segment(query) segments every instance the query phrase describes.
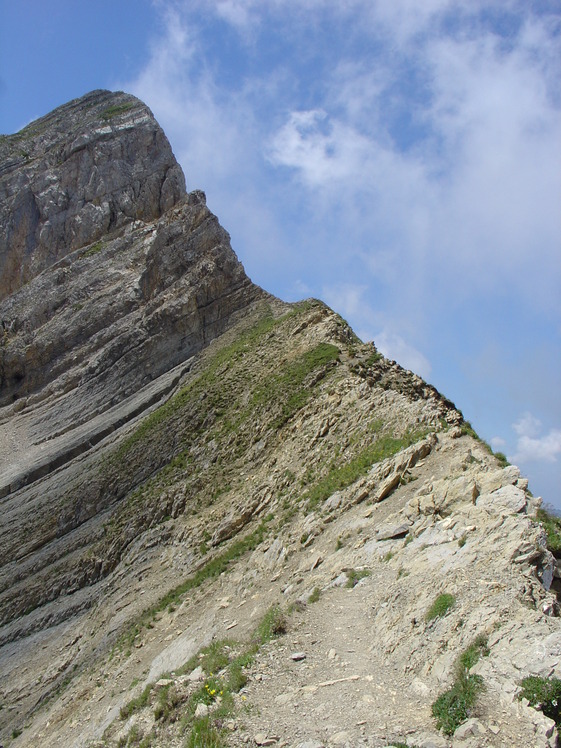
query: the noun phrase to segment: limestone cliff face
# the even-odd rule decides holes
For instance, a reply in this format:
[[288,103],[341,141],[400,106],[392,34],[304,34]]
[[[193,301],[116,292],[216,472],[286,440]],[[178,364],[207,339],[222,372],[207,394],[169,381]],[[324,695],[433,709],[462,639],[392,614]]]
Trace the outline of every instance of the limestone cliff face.
[[[183,362],[229,325],[234,315],[266,295],[250,282],[231,248],[228,235],[208,209],[202,191],[186,195],[183,173],[173,157],[168,141],[146,106],[130,95],[97,91],[62,107],[1,142],[3,170],[0,185],[0,219],[6,228],[0,239],[0,319],[0,405],[28,416],[23,436],[6,445],[0,460],[2,495],[13,480],[28,480],[25,465],[37,457],[35,446],[49,440],[47,461],[64,459],[49,452],[54,437],[76,429]],[[30,472],[50,469],[40,461]],[[34,417],[41,402],[41,416]]]
[[[212,745],[381,746],[401,744],[453,748],[556,745],[552,721],[516,698],[524,676],[561,676],[558,591],[561,575],[537,516],[539,505],[517,467],[500,464],[451,402],[425,382],[359,340],[341,317],[317,300],[287,305],[251,284],[201,191],[188,193],[166,139],[144,104],[125,94],[95,92],[62,108],[2,141],[2,223],[8,227],[1,250],[0,363],[0,739],[19,747],[200,745],[202,728]],[[454,736],[438,734],[430,705],[458,676],[458,657],[476,643],[488,655],[468,667],[486,685],[474,711]],[[289,636],[270,643],[257,624],[272,605],[284,609]],[[446,607],[433,617],[431,607],[445,599]]]
[[5,297],[69,253],[135,220],[150,221],[159,217],[185,195],[185,181],[181,170],[176,162],[167,139],[148,108],[136,98],[128,94],[94,91],[86,96],[64,105],[13,135],[0,137],[0,223],[3,229],[0,239],[0,299]]

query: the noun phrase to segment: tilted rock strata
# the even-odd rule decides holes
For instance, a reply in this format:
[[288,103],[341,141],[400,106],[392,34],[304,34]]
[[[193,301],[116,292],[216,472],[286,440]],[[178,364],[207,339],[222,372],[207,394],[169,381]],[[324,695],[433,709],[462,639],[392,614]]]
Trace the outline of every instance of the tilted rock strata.
[[[10,184],[10,263],[23,262],[24,274],[7,272],[8,287],[19,289],[0,302],[3,331],[0,343],[0,487],[0,738],[18,734],[19,746],[123,745],[144,736],[154,747],[183,744],[180,724],[192,688],[191,677],[176,673],[204,644],[233,635],[247,641],[270,604],[291,610],[288,637],[259,650],[245,671],[250,680],[229,722],[231,746],[285,740],[290,745],[367,744],[377,748],[394,741],[448,747],[451,742],[436,733],[429,705],[452,680],[457,657],[477,635],[487,636],[491,654],[476,666],[488,689],[454,746],[553,745],[552,723],[516,699],[524,675],[560,675],[558,602],[549,589],[556,568],[525,481],[514,466],[504,469],[464,425],[461,413],[432,387],[359,341],[339,316],[317,300],[288,306],[251,284],[200,191],[186,195],[166,141],[145,106],[128,95],[94,91],[0,143],[9,153],[2,185]],[[118,710],[164,673],[170,673],[136,714],[122,721]],[[425,614],[439,593],[451,594],[456,602],[447,614],[429,622]],[[21,173],[22,193],[43,196],[40,221],[14,194]],[[177,702],[167,719],[154,716],[161,691],[169,688]],[[66,178],[74,180],[69,204],[56,191]],[[30,137],[36,144],[15,158],[13,149]],[[48,191],[40,181],[41,163],[54,179]],[[119,155],[117,171],[104,171],[109,153]],[[101,231],[105,203],[113,205],[111,223]],[[91,171],[95,194],[87,192],[86,170]],[[245,698],[259,712],[242,710]]]

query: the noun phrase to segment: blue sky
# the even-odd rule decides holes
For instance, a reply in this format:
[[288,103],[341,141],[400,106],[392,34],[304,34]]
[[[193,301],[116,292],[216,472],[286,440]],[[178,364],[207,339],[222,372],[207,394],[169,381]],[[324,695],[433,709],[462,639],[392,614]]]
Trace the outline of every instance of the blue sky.
[[319,296],[345,317],[364,340],[374,340],[381,351],[425,377],[456,403],[481,436],[522,468],[534,493],[561,507],[561,3],[545,0],[278,0],[95,0],[0,0],[0,132],[13,132],[56,106],[96,88],[130,91],[148,103],[166,132],[191,189],[204,189],[210,206],[233,237],[231,242],[252,280],[287,301]]

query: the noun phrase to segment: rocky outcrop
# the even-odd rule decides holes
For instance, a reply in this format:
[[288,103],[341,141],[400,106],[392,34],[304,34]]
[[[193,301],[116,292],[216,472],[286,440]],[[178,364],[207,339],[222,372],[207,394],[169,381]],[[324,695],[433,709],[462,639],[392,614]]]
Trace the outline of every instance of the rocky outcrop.
[[[30,159],[7,158],[2,177],[0,211],[6,230],[0,252],[5,292],[22,285],[0,303],[0,421],[10,420],[10,434],[4,433],[0,463],[0,496],[54,469],[86,449],[116,425],[105,417],[100,430],[94,421],[121,402],[133,400],[142,389],[182,363],[228,327],[237,314],[267,295],[251,283],[231,248],[228,235],[208,209],[203,192],[185,193],[183,176],[164,135],[146,106],[130,95],[95,92],[53,112],[1,144],[10,154],[25,141]],[[32,195],[24,200],[39,207],[35,223],[17,207],[24,194]],[[17,279],[9,269],[13,266],[22,270]],[[138,414],[133,402],[128,412]]]
[[[41,196],[40,163],[52,174],[51,196],[69,193],[68,204],[54,197],[41,215],[14,198],[8,213],[14,268],[30,247],[27,270],[10,281],[17,289],[0,302],[0,507],[0,739],[15,737],[14,746],[181,745],[198,718],[231,746],[284,744],[303,747],[404,744],[456,748],[555,745],[553,722],[518,698],[522,677],[561,675],[556,566],[526,481],[515,466],[504,467],[466,424],[453,404],[425,382],[359,341],[341,317],[317,300],[287,305],[251,284],[200,190],[186,194],[169,146],[145,106],[127,95],[95,92],[26,127],[30,157],[7,161],[7,185],[22,181]],[[471,668],[485,685],[475,710],[452,738],[437,733],[430,705],[455,680],[459,655],[477,641],[486,654]],[[257,625],[272,605],[283,609],[289,634],[271,643]],[[71,159],[81,152],[103,199],[85,195],[87,180]],[[103,172],[107,153],[130,154],[116,171]],[[92,219],[101,203],[113,205],[109,227]],[[214,664],[195,654],[211,643]],[[448,603],[435,617],[428,612],[442,596]],[[1,146],[14,149],[18,133]],[[69,157],[52,161],[55,150]]]
[[130,94],[95,91],[86,96],[64,105],[13,135],[0,137],[0,223],[3,229],[0,238],[0,299],[4,298],[75,249],[87,245],[136,220],[151,221],[159,217],[185,195],[185,181],[165,135],[146,106]]

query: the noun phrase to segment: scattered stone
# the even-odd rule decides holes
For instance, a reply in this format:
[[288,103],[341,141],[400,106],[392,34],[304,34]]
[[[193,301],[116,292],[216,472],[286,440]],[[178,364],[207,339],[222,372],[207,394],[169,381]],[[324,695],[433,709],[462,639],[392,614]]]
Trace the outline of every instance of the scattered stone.
[[209,712],[209,706],[203,703],[199,703],[196,708],[194,716],[198,719],[199,718],[206,717]]
[[443,737],[439,735],[432,735],[426,737],[420,738],[416,738],[416,745],[420,748],[449,748],[449,742]]
[[476,718],[471,718],[458,727],[454,734],[454,737],[461,740],[472,737],[480,737],[485,734],[486,730],[485,726]]
[[310,571],[313,571],[323,563],[323,558],[320,554],[315,554],[312,558],[310,567]]
[[403,537],[407,535],[409,531],[411,524],[409,523],[403,523],[399,524],[387,525],[381,528],[377,532],[377,536],[378,540],[383,540]]
[[306,653],[302,652],[296,652],[291,655],[291,659],[294,661],[301,661],[305,660],[307,656]]
[[155,683],[155,688],[164,688],[173,684],[173,680],[164,678],[159,680]]
[[195,683],[200,680],[203,680],[205,676],[202,666],[198,665],[195,669],[190,672],[188,676],[187,676],[192,683]]
[[254,737],[254,741],[256,745],[261,746],[268,746],[276,744],[280,738],[277,736],[268,736],[263,733],[257,733]]

